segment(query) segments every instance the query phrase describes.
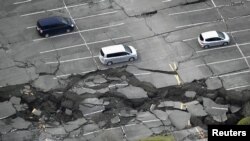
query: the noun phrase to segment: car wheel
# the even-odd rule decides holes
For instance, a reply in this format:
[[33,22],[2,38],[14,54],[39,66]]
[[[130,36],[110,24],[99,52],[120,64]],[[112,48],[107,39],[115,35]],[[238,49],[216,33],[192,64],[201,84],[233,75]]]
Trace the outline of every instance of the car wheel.
[[128,60],[131,62],[135,60],[135,59],[136,58],[132,57]]
[[66,32],[70,32],[72,30],[68,29],[67,28]]
[[223,45],[224,46],[228,45],[229,43],[228,42],[224,42]]
[[45,33],[45,37],[48,38],[49,36],[48,32],[46,35]]
[[109,66],[113,64],[113,63],[114,62],[110,61],[106,64]]
[[205,49],[209,48],[209,45],[205,45],[204,47]]

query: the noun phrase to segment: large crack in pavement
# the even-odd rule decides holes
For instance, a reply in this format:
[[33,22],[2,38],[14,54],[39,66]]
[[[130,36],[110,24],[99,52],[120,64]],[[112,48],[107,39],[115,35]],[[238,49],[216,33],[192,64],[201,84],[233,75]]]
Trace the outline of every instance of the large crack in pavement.
[[[36,140],[45,134],[46,138],[54,139],[58,138],[62,139],[77,138],[92,140],[99,137],[99,130],[110,130],[116,127],[122,128],[127,140],[135,136],[129,132],[133,127],[125,125],[131,124],[142,131],[142,138],[151,135],[155,135],[176,132],[180,129],[190,129],[194,127],[198,121],[200,126],[206,130],[207,123],[222,124],[228,124],[226,123],[236,124],[238,120],[244,116],[240,110],[250,98],[247,94],[248,90],[241,92],[227,91],[223,88],[212,90],[207,89],[206,79],[196,80],[190,83],[183,84],[180,86],[170,86],[157,89],[152,84],[138,80],[134,75],[126,71],[126,67],[105,70],[100,70],[82,75],[74,75],[64,79],[60,80],[62,82],[59,87],[46,91],[35,87],[32,82],[24,84],[0,88],[0,124],[6,128],[0,131],[0,138],[4,141],[13,138],[15,139],[20,137],[19,132],[27,130],[27,134],[36,134],[27,138],[31,140]],[[223,112],[217,110],[215,115],[209,112],[213,104],[209,105],[202,98],[212,99],[219,107],[221,103],[234,107],[234,110],[228,111],[226,116],[227,120],[220,118],[216,118],[218,115],[222,117]],[[25,121],[25,125],[14,126],[18,117],[18,122]],[[167,75],[176,75],[176,72],[171,72],[159,71]],[[194,114],[206,112],[201,117]],[[86,136],[91,134],[95,134],[91,139]],[[177,118],[183,114],[185,120]],[[160,120],[157,123],[149,120],[152,119]],[[189,118],[190,113],[195,118]],[[191,119],[191,125],[186,123]],[[148,71],[159,72],[154,70],[146,70]],[[39,130],[39,133],[32,131]],[[244,97],[244,99],[239,98],[239,96]],[[193,110],[197,110],[193,114]]]

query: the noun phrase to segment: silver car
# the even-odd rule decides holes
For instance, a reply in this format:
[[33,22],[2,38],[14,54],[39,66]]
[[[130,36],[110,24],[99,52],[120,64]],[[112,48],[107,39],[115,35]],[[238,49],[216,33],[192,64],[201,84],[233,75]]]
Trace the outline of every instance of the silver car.
[[133,61],[137,59],[137,53],[135,48],[134,47],[120,44],[121,45],[116,45],[105,47],[103,47],[100,51],[99,58],[102,63],[108,65],[112,65],[113,63],[117,63],[129,61]]
[[206,48],[212,47],[215,46],[221,46],[221,45],[225,46],[229,44],[230,42],[230,38],[227,33],[218,31],[209,31],[207,32],[201,33],[198,38],[198,41],[201,46],[201,47]]

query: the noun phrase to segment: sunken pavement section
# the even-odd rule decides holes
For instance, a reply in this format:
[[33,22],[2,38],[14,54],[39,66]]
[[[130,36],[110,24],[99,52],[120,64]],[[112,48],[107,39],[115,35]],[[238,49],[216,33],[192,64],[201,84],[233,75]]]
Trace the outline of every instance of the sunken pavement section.
[[[131,141],[137,141],[148,136],[161,134],[162,135],[172,134],[177,141],[187,140],[206,140],[207,136],[207,124],[236,124],[240,118],[250,115],[249,110],[250,103],[248,102],[250,98],[249,91],[244,91],[240,92],[234,91],[226,91],[223,87],[212,88],[213,84],[209,81],[205,80],[197,80],[183,85],[158,88],[148,82],[144,82],[139,80],[132,74],[126,71],[126,66],[120,68],[101,70],[83,75],[73,75],[66,79],[59,79],[53,82],[38,80],[25,84],[4,87],[0,89],[0,140],[5,141],[26,141],[30,140],[51,141],[60,140],[69,141],[73,140],[90,141],[120,141],[124,140]],[[51,88],[49,90],[43,88]]]

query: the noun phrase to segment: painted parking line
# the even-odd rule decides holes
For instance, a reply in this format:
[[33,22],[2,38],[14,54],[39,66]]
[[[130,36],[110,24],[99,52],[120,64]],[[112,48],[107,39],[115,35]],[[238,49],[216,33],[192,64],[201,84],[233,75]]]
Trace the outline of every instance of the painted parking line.
[[173,0],[166,0],[162,1],[163,3],[167,2],[171,2]]
[[[65,9],[65,7],[59,7],[57,8],[51,9],[39,11],[25,14],[19,16],[22,17],[30,16],[43,13],[48,12],[55,11],[63,9]],[[71,8],[82,6],[88,5],[88,3],[81,3],[83,4],[79,4],[68,6],[66,7]],[[104,2],[106,0],[102,0],[97,2],[96,3]]]
[[138,73],[133,75],[137,76],[150,75],[152,73]]
[[[72,19],[75,21],[78,20],[82,20],[83,19],[95,17],[100,16],[104,16],[105,15],[117,13],[119,11],[112,11],[110,12],[102,13],[94,15],[93,15],[82,17]],[[32,29],[37,27],[35,26],[28,26],[30,27],[26,27],[26,29]]]
[[67,49],[74,48],[82,46],[85,46],[86,44],[89,45],[93,44],[102,43],[104,42],[116,40],[128,38],[133,38],[130,36],[126,36],[122,37],[115,38],[104,40],[99,41],[91,42],[85,44],[85,43],[75,45],[63,47],[61,48],[49,50],[40,52],[40,54],[48,53],[51,52],[63,50]]
[[[56,79],[70,76],[71,75],[73,74],[71,72],[70,74],[58,75],[53,78],[54,79]],[[84,74],[96,71],[97,70],[89,70],[91,71],[86,71],[78,73],[79,74]]]
[[[87,56],[89,57],[75,58],[76,59],[62,60],[63,61],[59,60],[59,62],[57,61],[51,62],[47,62],[44,64],[56,64],[61,63],[59,64],[69,62],[83,60],[90,59],[93,57],[91,56]],[[97,57],[99,56],[92,56],[96,58]]]
[[14,5],[28,3],[26,2],[31,2],[33,0],[24,0],[26,1],[22,1],[13,3]]
[[[180,77],[177,73],[177,75],[174,75],[177,81],[177,85],[181,85],[181,82]],[[175,63],[174,62],[172,67],[172,64],[169,64],[169,65],[172,70],[172,71],[176,71],[177,69],[177,67]]]
[[[197,65],[194,67],[200,67],[208,65],[213,65],[223,63],[235,61],[245,59],[242,57],[240,58],[238,58],[226,60],[213,62],[204,64]],[[249,55],[248,57],[250,57]]]
[[186,11],[180,12],[168,14],[170,16],[171,16],[177,15],[190,13],[202,11],[213,9],[214,9],[214,7],[211,7],[207,8],[201,9]]
[[97,30],[108,28],[120,26],[125,24],[123,23],[118,23],[120,24],[115,24],[106,26],[100,27],[89,29],[77,31],[63,34],[58,35],[49,37],[50,38],[40,38],[32,40],[35,42],[38,41],[45,40],[58,37],[64,36],[72,34],[78,34],[84,32],[92,31]]
[[232,76],[240,74],[250,73],[250,70],[246,70],[248,71],[243,71],[232,73],[227,74],[223,75],[215,76],[209,77],[212,78],[216,78],[221,77],[219,78],[224,77]]
[[109,12],[103,13],[87,16],[83,17],[75,18],[72,20],[79,20],[89,18],[100,16],[111,14],[117,13],[119,11],[113,11]]
[[239,89],[243,88],[250,87],[250,85],[244,85],[235,87],[229,88],[225,89],[227,90],[232,90]]
[[185,25],[174,27],[177,28],[183,28],[195,26],[207,24],[213,23],[221,21],[222,20],[215,20],[217,21],[213,21],[205,22],[197,23]]

